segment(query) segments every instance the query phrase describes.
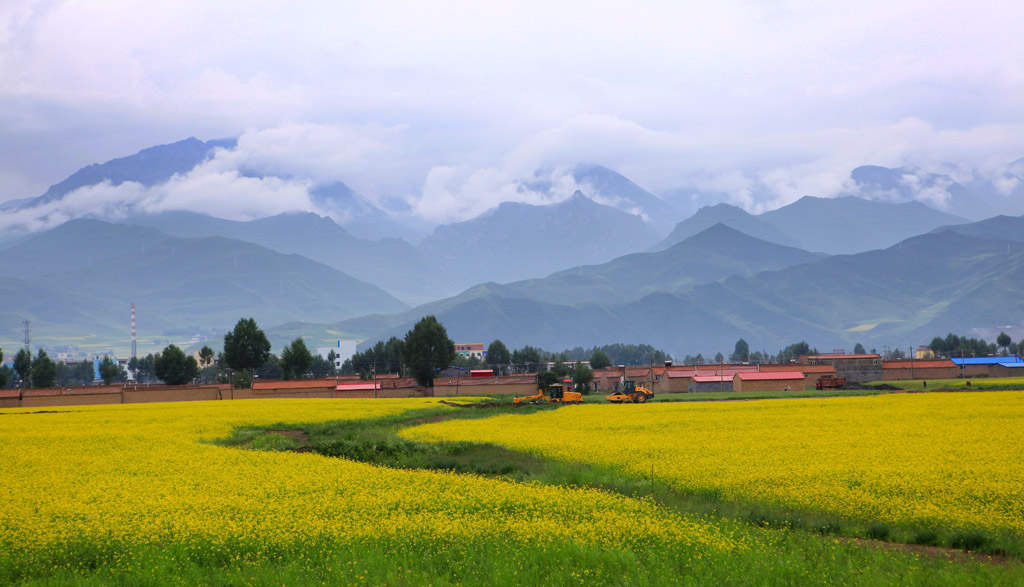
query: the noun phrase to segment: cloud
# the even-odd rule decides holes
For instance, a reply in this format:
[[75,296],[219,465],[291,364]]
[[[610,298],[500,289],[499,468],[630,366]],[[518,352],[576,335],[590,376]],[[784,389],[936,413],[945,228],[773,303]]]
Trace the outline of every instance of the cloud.
[[[957,180],[990,181],[998,194],[1013,194],[1020,180],[1006,174],[1006,163],[1024,153],[1024,124],[988,125],[953,131],[938,129],[918,118],[864,127],[842,127],[767,135],[655,129],[610,115],[578,115],[528,136],[504,153],[471,156],[458,163],[444,163],[445,153],[428,156],[421,140],[424,135],[412,124],[333,124],[291,123],[243,132],[235,149],[218,149],[210,160],[164,184],[147,188],[133,183],[91,186],[67,195],[63,203],[0,216],[0,227],[31,226],[34,230],[53,226],[61,220],[91,214],[119,217],[131,211],[190,210],[243,221],[288,211],[339,212],[318,208],[309,191],[316,186],[341,180],[371,202],[417,223],[430,225],[470,219],[506,201],[543,205],[563,200],[579,189],[601,203],[623,206],[619,198],[575,181],[571,169],[581,162],[602,164],[618,171],[655,194],[682,194],[684,206],[724,201],[757,214],[792,202],[805,195],[824,197],[858,193],[850,178],[850,170],[865,163],[950,174]],[[896,201],[912,196],[942,209],[950,204],[949,182],[922,184],[915,173],[904,177],[904,193],[890,195]]]
[[404,126],[397,126],[332,124],[290,123],[272,128],[247,131],[239,137],[236,149],[218,151],[212,165],[222,169],[243,169],[261,174],[285,177],[300,177],[319,183],[344,181],[369,192],[377,191],[388,184],[389,176],[410,164],[404,156],[405,148]]
[[[420,195],[415,201],[412,213],[435,223],[445,223],[470,219],[505,202],[516,202],[537,205],[545,205],[563,200],[579,188],[566,169],[550,170],[541,177],[521,175],[507,168],[494,168],[474,169],[463,166],[436,166],[429,170]],[[539,180],[549,183],[548,189],[531,189],[530,184]]]
[[114,186],[108,181],[74,190],[60,199],[30,208],[0,213],[0,229],[18,229],[29,233],[52,228],[71,219],[88,216],[117,220],[134,213],[156,213],[173,210],[187,210],[235,220],[249,220],[292,211],[308,211],[326,213],[312,203],[309,193],[310,182],[280,179],[276,177],[259,178],[242,176],[235,170],[222,170],[211,160],[182,175],[176,175],[164,183],[149,187],[136,182],[124,182]]
[[[539,159],[559,166],[587,160],[613,166],[653,191],[674,189],[738,170],[761,187],[731,192],[731,197],[757,208],[776,204],[805,189],[835,189],[835,169],[864,162],[915,160],[918,147],[946,162],[968,150],[984,127],[996,134],[1024,118],[1024,36],[1019,34],[1024,4],[1004,2],[966,4],[952,0],[842,4],[719,2],[715,3],[505,2],[470,3],[442,13],[431,5],[385,0],[364,4],[311,2],[299,10],[274,3],[182,1],[171,3],[8,0],[0,4],[0,177],[13,178],[0,199],[31,196],[81,166],[191,135],[210,137],[248,135],[242,150],[248,165],[283,168],[312,179],[341,175],[364,195],[418,199],[432,168],[464,168],[467,188],[482,185],[472,170],[494,169],[501,176],[528,176]],[[477,208],[460,203],[450,213]]]

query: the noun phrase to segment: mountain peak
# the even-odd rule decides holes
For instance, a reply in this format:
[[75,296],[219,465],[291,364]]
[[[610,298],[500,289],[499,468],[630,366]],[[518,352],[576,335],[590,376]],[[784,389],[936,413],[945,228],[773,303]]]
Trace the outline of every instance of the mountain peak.
[[741,208],[725,203],[721,203],[716,205],[701,207],[694,216],[679,223],[671,233],[657,246],[656,250],[664,249],[718,225],[728,228],[764,241],[794,247],[799,246],[796,240],[758,217],[753,216]]
[[770,244],[766,241],[749,235],[726,224],[719,222],[681,241],[673,246],[679,246],[684,243],[693,244],[715,244],[730,243],[730,246],[740,241],[744,241],[750,244],[755,244],[759,243]]

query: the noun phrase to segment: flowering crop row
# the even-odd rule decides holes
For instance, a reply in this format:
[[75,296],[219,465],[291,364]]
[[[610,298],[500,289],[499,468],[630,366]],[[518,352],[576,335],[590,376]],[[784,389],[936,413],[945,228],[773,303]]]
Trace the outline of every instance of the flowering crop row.
[[[900,554],[891,554],[672,511],[649,502],[592,490],[506,482],[441,472],[396,470],[316,455],[239,450],[208,443],[243,425],[295,427],[298,423],[387,416],[431,405],[431,400],[266,400],[76,407],[45,413],[0,409],[0,583],[37,579],[76,582],[79,575],[93,573],[114,583],[167,583],[185,569],[200,569],[177,582],[274,583],[558,583],[562,584],[683,583],[961,583],[966,579],[1011,584],[1021,576],[1011,569],[957,565]],[[699,412],[662,405],[663,415],[644,407],[582,406],[524,417],[478,420],[417,427],[421,437],[491,439],[564,457],[630,464],[629,460],[696,466],[701,461],[685,460],[679,422],[689,419],[696,430]],[[718,421],[722,435],[732,434],[722,412],[703,416]],[[685,484],[681,469],[667,477]]]
[[698,402],[616,406],[586,405],[523,417],[449,421],[408,429],[403,433],[417,440],[490,442],[551,457],[614,466],[643,477],[653,475],[684,491],[713,491],[727,498],[821,511],[859,519],[956,528],[981,528],[1024,535],[1024,392],[905,394],[866,397],[739,402]]
[[0,433],[0,501],[5,509],[0,522],[0,543],[37,547],[74,540],[113,540],[124,542],[207,541],[224,542],[246,537],[270,542],[339,537],[348,540],[389,536],[442,538],[486,534],[531,538],[568,539],[610,544],[635,538],[637,526],[649,537],[656,536],[682,543],[700,543],[703,549],[731,549],[737,543],[711,525],[651,511],[643,504],[607,494],[538,486],[519,486],[455,474],[400,471],[310,454],[276,453],[237,450],[201,442],[227,435],[233,427],[257,423],[322,421],[334,419],[378,417],[425,405],[422,400],[371,401],[270,400],[238,402],[201,402],[84,408],[57,413],[4,416]]

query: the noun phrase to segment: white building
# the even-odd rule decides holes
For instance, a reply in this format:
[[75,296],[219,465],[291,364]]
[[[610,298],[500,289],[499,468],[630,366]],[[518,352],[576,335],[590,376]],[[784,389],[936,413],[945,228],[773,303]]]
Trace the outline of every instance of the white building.
[[335,367],[340,369],[343,363],[350,358],[356,353],[358,341],[350,340],[338,340],[335,346],[323,347],[317,347],[316,352],[321,358],[327,360],[332,350],[335,354]]

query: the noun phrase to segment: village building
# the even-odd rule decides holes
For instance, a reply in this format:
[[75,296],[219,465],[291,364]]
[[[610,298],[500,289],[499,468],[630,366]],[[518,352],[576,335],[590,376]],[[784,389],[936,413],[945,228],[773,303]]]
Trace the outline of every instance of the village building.
[[877,354],[855,354],[833,353],[832,354],[804,355],[799,357],[799,364],[812,366],[829,365],[835,369],[837,377],[844,378],[850,383],[859,383],[882,380],[883,376],[881,355]]
[[1012,377],[1024,375],[1024,359],[1018,356],[1002,357],[994,356],[992,357],[983,357],[951,358],[952,362],[959,367],[961,377],[966,378],[989,377]]
[[720,365],[692,365],[667,368],[657,392],[666,393],[687,392],[691,391],[691,384],[696,377],[727,377],[731,382],[733,375],[739,372],[758,372],[758,365],[739,365],[724,364]]
[[733,378],[733,389],[737,392],[768,391],[779,391],[800,390],[804,389],[805,375],[799,371],[780,371],[776,372],[746,372],[736,373]]
[[455,346],[456,354],[464,358],[476,358],[482,361],[486,359],[487,351],[482,343],[456,343]]
[[802,389],[812,388],[816,386],[817,380],[822,377],[837,377],[835,368],[830,365],[811,365],[789,364],[766,364],[761,366],[760,371],[765,372],[798,371],[804,373],[805,379]]
[[932,359],[930,360],[911,360],[883,361],[882,365],[883,373],[883,380],[889,381],[906,380],[950,379],[959,377],[959,367],[952,361],[948,359]]
[[720,392],[730,392],[734,391],[734,375],[696,375],[686,378],[688,381],[688,386],[687,391],[691,393]]

